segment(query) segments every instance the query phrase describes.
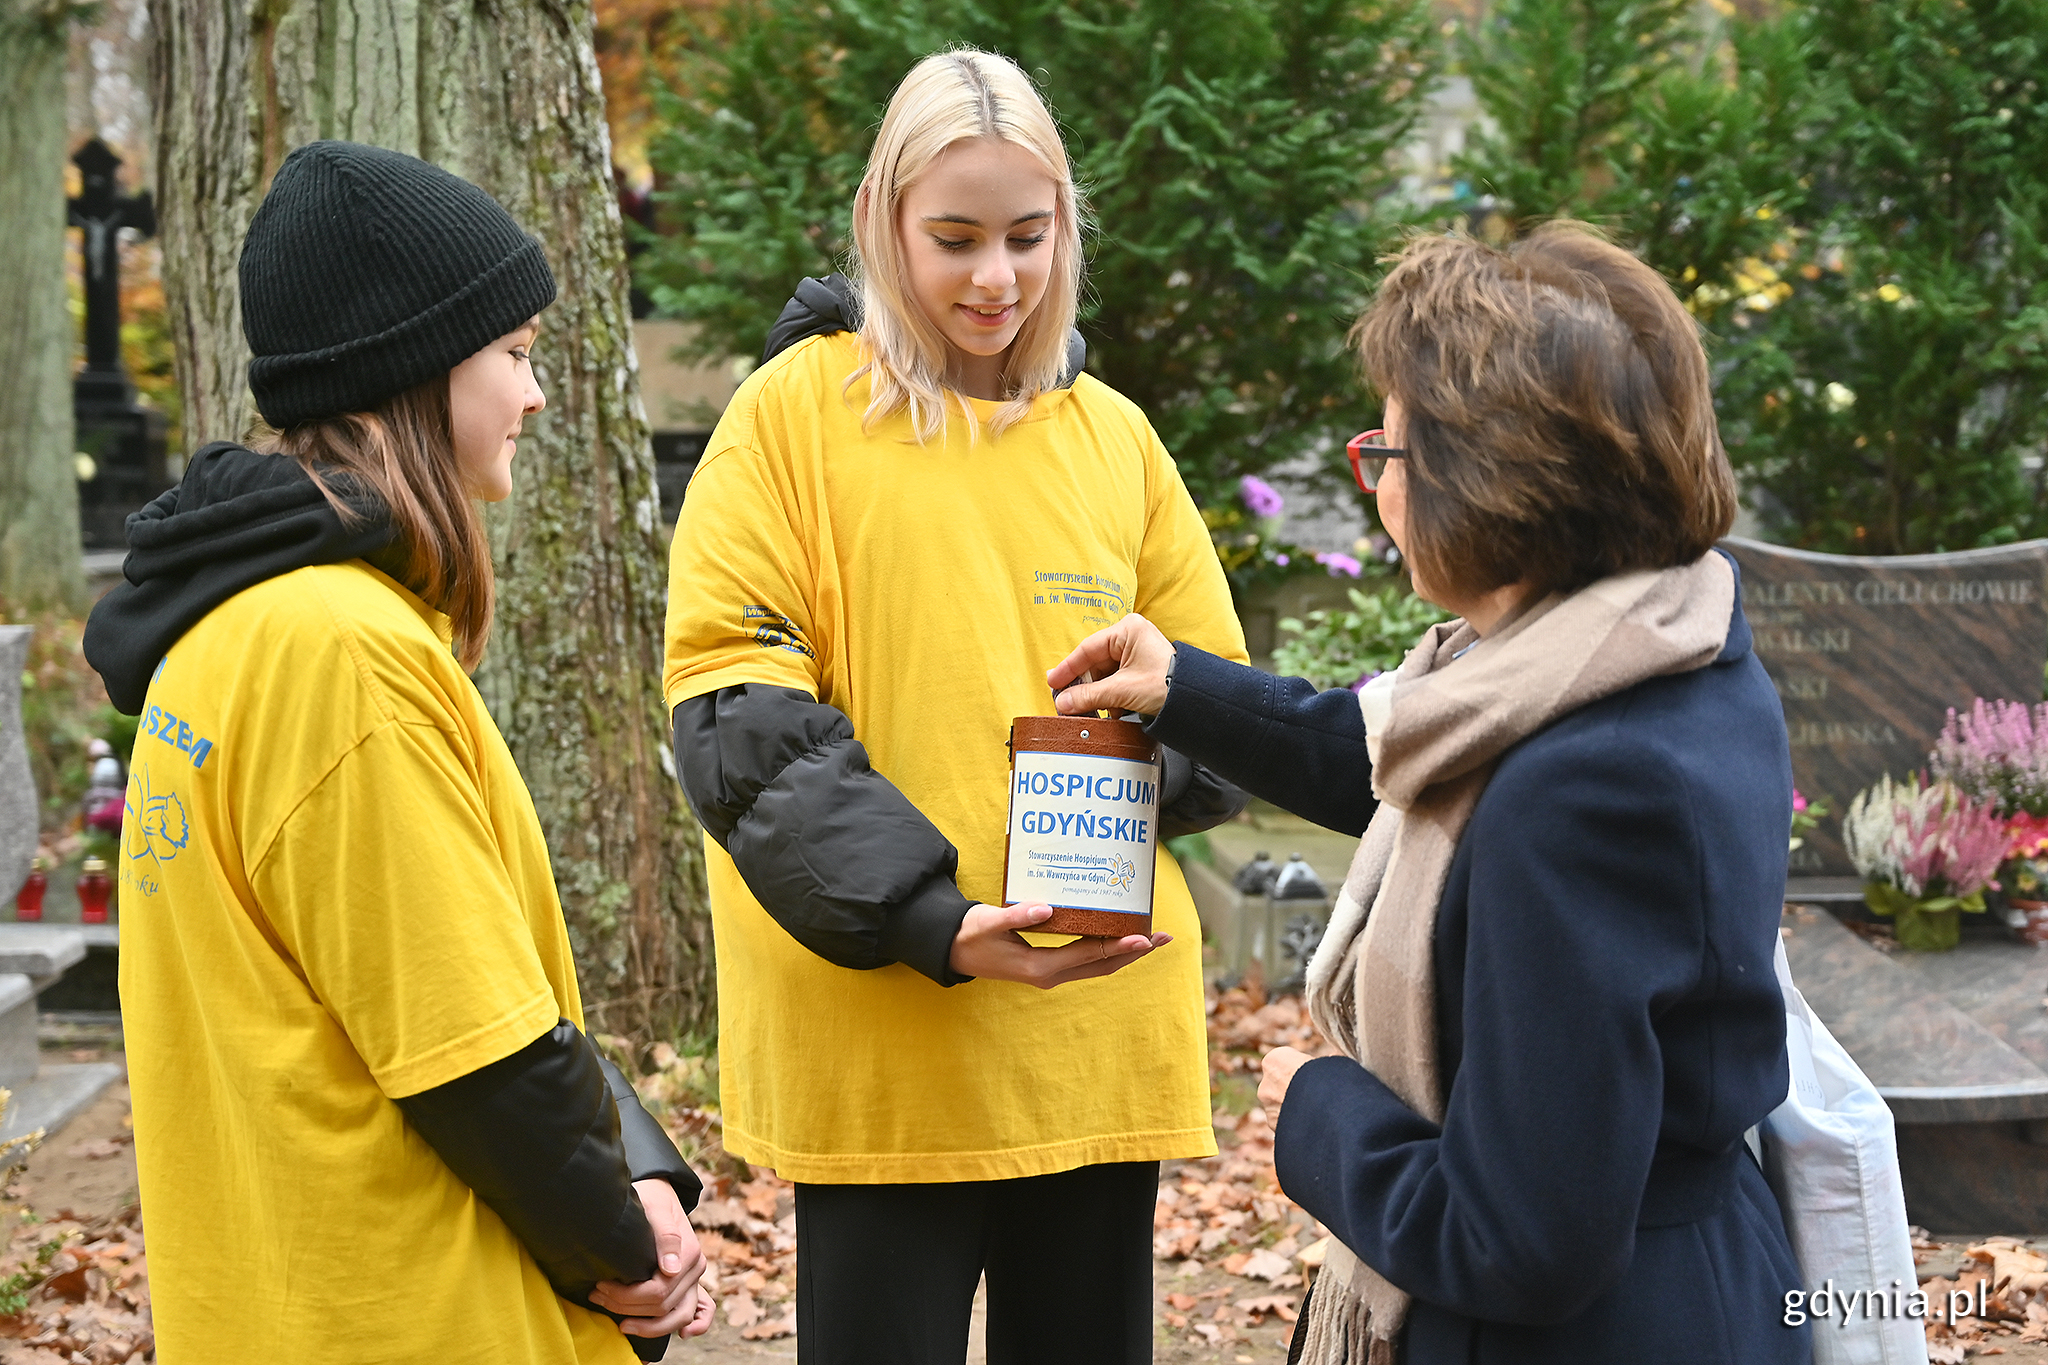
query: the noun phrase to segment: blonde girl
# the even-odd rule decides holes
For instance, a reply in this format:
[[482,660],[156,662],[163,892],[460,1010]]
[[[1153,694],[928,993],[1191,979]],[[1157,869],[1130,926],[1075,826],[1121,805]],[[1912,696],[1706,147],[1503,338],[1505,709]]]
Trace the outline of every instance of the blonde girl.
[[[704,826],[719,961],[722,1094],[726,1147],[797,1182],[799,1356],[806,1361],[960,1362],[977,1281],[987,1276],[989,1361],[1147,1361],[1152,1331],[1150,1231],[1159,1160],[1212,1154],[1197,923],[1176,865],[1158,864],[1154,935],[1038,944],[1020,935],[1050,912],[1042,905],[1000,906],[1010,719],[1052,711],[1043,674],[1080,636],[1135,609],[1202,647],[1242,661],[1243,641],[1201,518],[1142,412],[1085,372],[1073,323],[1082,275],[1080,199],[1054,122],[1026,76],[1003,56],[964,49],[932,56],[910,71],[889,105],[854,204],[855,279],[804,280],[773,329],[766,357],[727,407],[691,485],[673,543],[666,676],[680,778]],[[1215,824],[1242,804],[1235,790],[1169,753],[1161,827],[1169,835]]]

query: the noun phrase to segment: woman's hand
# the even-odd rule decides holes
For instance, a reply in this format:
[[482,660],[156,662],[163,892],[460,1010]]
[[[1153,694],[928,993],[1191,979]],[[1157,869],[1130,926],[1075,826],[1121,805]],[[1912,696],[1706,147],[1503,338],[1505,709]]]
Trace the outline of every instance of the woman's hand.
[[687,1216],[673,1187],[664,1178],[633,1182],[655,1239],[658,1266],[655,1276],[631,1286],[607,1281],[593,1288],[590,1302],[625,1317],[620,1330],[635,1336],[662,1337],[681,1330],[686,1335],[698,1335],[710,1327],[710,1297],[699,1290],[698,1283],[705,1268],[705,1260]]
[[1021,903],[1003,908],[979,903],[969,907],[950,953],[950,967],[961,975],[1012,981],[1047,989],[1076,980],[1108,975],[1172,941],[1170,934],[1130,935],[1116,940],[1086,938],[1058,947],[1033,947],[1016,932],[1037,926],[1053,913],[1050,906],[1040,903]]
[[1262,1061],[1262,1077],[1258,1092],[1260,1103],[1273,1122],[1277,1125],[1278,1115],[1295,1074],[1303,1064],[1312,1059],[1308,1054],[1294,1048],[1283,1046],[1268,1052]]
[[1105,708],[1151,716],[1161,711],[1167,697],[1167,673],[1175,654],[1171,642],[1146,619],[1132,612],[1112,626],[1085,639],[1067,658],[1047,673],[1047,681],[1057,695],[1056,708],[1062,714],[1075,715]]

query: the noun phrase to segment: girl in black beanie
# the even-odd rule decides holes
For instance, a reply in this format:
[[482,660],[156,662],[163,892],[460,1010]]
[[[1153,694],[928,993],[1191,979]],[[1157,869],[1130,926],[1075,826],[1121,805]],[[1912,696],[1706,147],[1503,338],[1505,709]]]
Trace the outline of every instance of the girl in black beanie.
[[353,143],[313,142],[287,157],[250,228],[239,269],[252,392],[270,431],[257,450],[221,441],[195,455],[181,484],[130,520],[126,580],[94,609],[85,645],[118,707],[142,715],[124,818],[122,994],[159,1356],[168,1365],[236,1356],[314,1362],[488,1360],[498,1365],[657,1359],[669,1333],[709,1327],[702,1258],[686,1217],[700,1184],[618,1071],[583,1037],[576,977],[542,831],[509,751],[465,672],[481,657],[492,617],[491,561],[476,502],[507,497],[521,422],[545,406],[527,355],[555,286],[540,247],[483,191],[416,158]]

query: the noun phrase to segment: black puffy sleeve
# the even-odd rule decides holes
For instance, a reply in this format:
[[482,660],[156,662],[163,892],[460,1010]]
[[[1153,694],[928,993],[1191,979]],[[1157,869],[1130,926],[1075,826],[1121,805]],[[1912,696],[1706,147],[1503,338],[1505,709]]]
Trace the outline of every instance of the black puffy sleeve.
[[958,851],[894,784],[873,769],[845,714],[797,689],[748,682],[684,701],[673,710],[677,771],[689,804],[707,833],[727,851],[755,898],[799,943],[833,964],[861,971],[903,962],[945,987],[968,979],[949,967],[951,948],[970,902],[956,886]]

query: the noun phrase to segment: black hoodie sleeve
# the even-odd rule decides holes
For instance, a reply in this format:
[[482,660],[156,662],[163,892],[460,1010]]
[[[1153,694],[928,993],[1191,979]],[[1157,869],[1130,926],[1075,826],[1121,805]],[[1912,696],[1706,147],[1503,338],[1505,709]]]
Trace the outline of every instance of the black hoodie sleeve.
[[680,703],[673,714],[678,774],[690,806],[707,832],[727,851],[756,899],[799,943],[833,964],[863,971],[902,962],[947,987],[968,979],[950,968],[950,949],[971,902],[955,886],[958,852],[891,782],[873,770],[847,716],[798,690],[764,684],[741,684]]
[[[562,1296],[581,1303],[599,1281],[639,1282],[655,1273],[654,1238],[635,1192],[615,1092],[593,1048],[572,1023],[562,1019],[552,1030],[514,1054],[444,1084],[395,1101],[411,1125],[473,1191],[502,1218]],[[695,1179],[677,1192],[693,1204]]]
[[1173,748],[1161,744],[1162,771],[1159,830],[1162,841],[1204,831],[1228,821],[1244,809],[1249,799],[1247,793]]
[[[450,1082],[394,1101],[408,1120],[454,1173],[504,1220],[560,1295],[588,1308],[590,1291],[603,1280],[637,1284],[656,1272],[656,1243],[632,1183],[654,1178],[669,1180],[685,1210],[696,1208],[702,1184],[615,1065],[600,1056],[573,1024],[563,1018],[551,1031],[511,1056]],[[667,1338],[627,1338],[641,1360],[659,1360],[667,1349]]]
[[[674,711],[676,763],[686,795],[701,824],[730,855],[758,901],[796,940],[834,965],[866,970],[902,961],[944,986],[967,980],[950,968],[950,952],[970,901],[954,885],[958,852],[892,783],[872,770],[845,714],[794,689],[743,683],[683,702]],[[1244,793],[1178,753],[1167,749],[1162,778],[1161,834],[1166,838],[1207,829],[1233,816],[1247,801]]]

